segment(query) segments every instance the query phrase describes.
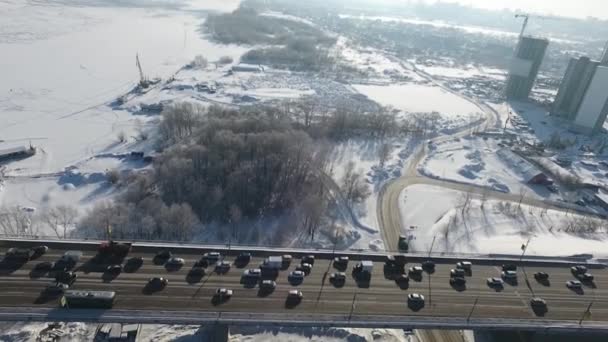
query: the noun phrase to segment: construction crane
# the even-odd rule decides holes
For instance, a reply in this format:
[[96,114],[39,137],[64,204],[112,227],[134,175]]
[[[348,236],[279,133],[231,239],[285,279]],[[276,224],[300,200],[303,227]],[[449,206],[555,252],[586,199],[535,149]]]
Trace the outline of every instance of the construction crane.
[[519,38],[521,38],[524,34],[525,30],[527,27],[530,16],[529,14],[515,14],[515,18],[524,18],[520,34],[519,33]]
[[139,58],[138,54],[136,54],[136,65],[139,71],[140,77],[140,86],[143,88],[147,88],[149,84],[149,82],[147,78],[145,76],[142,69]]

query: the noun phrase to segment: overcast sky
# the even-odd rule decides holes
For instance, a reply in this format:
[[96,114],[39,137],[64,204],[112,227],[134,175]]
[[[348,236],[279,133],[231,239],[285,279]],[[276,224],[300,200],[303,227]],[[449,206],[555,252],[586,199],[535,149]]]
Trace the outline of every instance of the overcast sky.
[[[591,16],[603,19],[608,19],[608,0],[440,0],[446,2],[456,2],[465,5],[490,9],[502,9],[506,8],[513,9],[520,9],[523,11],[535,12],[563,16],[586,17]],[[423,0],[430,2],[435,2],[439,0]]]

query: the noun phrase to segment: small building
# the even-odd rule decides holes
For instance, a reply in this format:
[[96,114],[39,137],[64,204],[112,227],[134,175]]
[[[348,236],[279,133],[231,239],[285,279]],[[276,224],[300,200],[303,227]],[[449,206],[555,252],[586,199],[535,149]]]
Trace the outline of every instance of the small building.
[[522,176],[522,181],[523,181],[529,184],[548,185],[553,184],[553,180],[549,178],[546,174],[531,163],[511,150],[506,148],[502,148],[497,151],[497,155],[511,168],[517,172]]
[[0,148],[0,161],[16,158],[25,158],[34,155],[36,151],[34,147],[30,146],[31,147],[21,146],[5,148]]

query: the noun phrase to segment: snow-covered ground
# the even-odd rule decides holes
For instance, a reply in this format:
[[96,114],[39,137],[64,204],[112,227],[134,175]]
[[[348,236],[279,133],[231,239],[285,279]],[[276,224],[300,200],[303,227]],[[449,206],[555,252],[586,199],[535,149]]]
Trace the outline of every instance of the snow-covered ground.
[[[560,256],[589,253],[597,257],[608,255],[605,248],[607,239],[605,222],[559,211],[549,210],[523,205],[519,207],[517,203],[488,200],[482,202],[481,198],[473,197],[468,211],[462,212],[462,207],[466,196],[460,192],[427,185],[413,185],[403,191],[399,200],[402,224],[406,228],[404,233],[412,236],[412,248],[416,251],[425,251],[429,249],[434,236],[436,237],[433,252],[464,253],[491,253],[514,254],[521,253],[521,245],[531,238],[527,253],[531,255]],[[580,227],[588,229],[597,226],[597,232],[582,231]]]
[[499,69],[483,67],[477,67],[470,65],[464,67],[440,66],[434,65],[432,66],[416,65],[416,67],[429,74],[441,78],[475,78],[482,77],[495,79],[501,81],[506,79],[506,71]]
[[[8,178],[0,192],[0,205],[41,206],[68,203],[75,205],[86,205],[106,194],[99,178],[94,182],[82,182],[73,189],[65,189],[60,178],[65,169],[81,168],[86,178],[110,169],[128,166],[115,158],[94,158],[96,156],[133,151],[150,152],[153,148],[150,143],[135,140],[139,131],[153,129],[155,117],[135,116],[124,110],[113,110],[108,104],[135,86],[139,77],[135,64],[135,55],[139,54],[144,71],[148,77],[168,78],[196,55],[201,54],[212,61],[222,56],[230,56],[237,60],[248,48],[213,44],[198,31],[207,10],[233,10],[239,1],[220,1],[206,2],[204,6],[181,0],[179,6],[190,6],[187,11],[157,7],[155,2],[142,2],[139,8],[137,0],[129,7],[98,6],[86,7],[87,3],[68,1],[59,5],[49,2],[23,2],[10,0],[0,3],[0,16],[7,18],[0,27],[0,48],[3,58],[0,68],[0,148],[32,144],[38,148],[37,154],[30,158],[9,163],[3,171]],[[119,142],[118,136],[124,133],[127,141]],[[190,5],[197,5],[194,11]]]
[[435,178],[445,179],[488,187],[503,192],[519,193],[523,188],[532,193],[539,193],[549,196],[549,191],[541,191],[538,186],[534,186],[534,191],[529,191],[527,181],[517,165],[512,165],[497,152],[505,149],[505,146],[498,146],[499,142],[493,139],[485,139],[473,137],[459,138],[435,145],[427,157],[419,166],[419,171],[423,174]]
[[478,117],[480,110],[475,105],[437,86],[414,84],[392,84],[390,85],[354,85],[354,88],[371,99],[385,106],[391,106],[404,112],[417,113],[424,113],[437,112],[444,117],[450,119],[460,118],[465,122],[469,121],[471,117]]

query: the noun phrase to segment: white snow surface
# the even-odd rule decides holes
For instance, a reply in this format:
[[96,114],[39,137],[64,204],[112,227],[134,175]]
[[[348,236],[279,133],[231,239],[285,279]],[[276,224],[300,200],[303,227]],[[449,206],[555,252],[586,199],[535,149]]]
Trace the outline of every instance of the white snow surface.
[[471,254],[482,253],[517,254],[521,253],[521,244],[532,238],[526,253],[532,255],[555,256],[565,256],[589,252],[595,256],[606,256],[606,232],[578,234],[565,232],[565,228],[575,219],[582,219],[580,216],[552,210],[542,213],[542,209],[514,203],[487,200],[481,209],[481,199],[473,197],[469,212],[464,213],[464,222],[461,209],[464,196],[461,192],[428,185],[414,185],[405,189],[400,196],[399,205],[404,233],[413,239],[411,245],[414,251],[428,251],[435,235],[434,252],[461,253]]
[[[204,18],[202,12],[185,11],[156,7],[154,1],[122,7],[110,2],[94,2],[96,6],[88,7],[89,2],[25,2],[8,0],[0,3],[0,16],[6,19],[0,26],[0,49],[3,61],[0,65],[0,148],[32,144],[39,149],[35,156],[6,164],[4,172],[8,177],[0,194],[0,204],[37,206],[64,203],[87,206],[89,202],[105,196],[105,191],[89,183],[76,187],[76,191],[65,191],[59,179],[66,169],[80,169],[83,173],[96,174],[113,168],[128,169],[133,166],[113,158],[95,158],[96,156],[133,151],[150,152],[153,148],[152,143],[136,141],[135,137],[138,129],[151,130],[155,126],[153,117],[135,116],[125,110],[113,110],[109,105],[114,99],[133,88],[138,81],[139,75],[135,63],[135,55],[139,54],[144,73],[149,77],[167,78],[200,53],[212,62],[225,54],[237,60],[248,48],[228,45],[217,45],[204,38],[199,30]],[[239,1],[212,1],[198,7],[202,10],[233,10]],[[117,137],[123,131],[128,139],[121,144]],[[180,1],[179,6],[188,6],[187,2]]]
[[371,99],[385,106],[391,106],[402,111],[414,113],[424,113],[437,112],[447,118],[466,118],[467,120],[472,116],[479,116],[479,110],[475,105],[437,86],[416,84],[392,84],[390,85],[353,85],[354,88]]

